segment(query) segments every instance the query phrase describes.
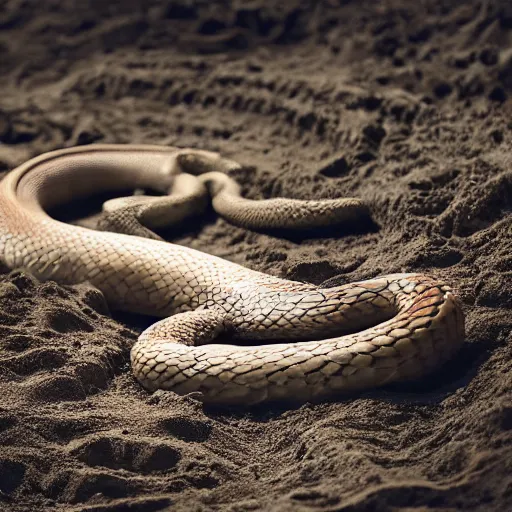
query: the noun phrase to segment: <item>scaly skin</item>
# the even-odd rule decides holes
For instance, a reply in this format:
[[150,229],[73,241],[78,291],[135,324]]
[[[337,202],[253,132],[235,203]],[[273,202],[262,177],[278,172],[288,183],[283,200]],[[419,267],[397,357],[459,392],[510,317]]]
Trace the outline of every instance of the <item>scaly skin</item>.
[[[276,278],[197,251],[157,240],[117,233],[99,232],[58,222],[44,212],[48,207],[96,192],[134,187],[149,187],[165,191],[179,171],[207,172],[197,178],[197,188],[188,200],[186,191],[168,198],[169,206],[176,206],[176,220],[191,212],[207,188],[212,195],[215,209],[240,225],[278,227],[286,215],[285,228],[307,227],[307,217],[312,215],[311,226],[352,218],[366,209],[359,200],[296,201],[281,199],[257,202],[241,199],[237,187],[222,172],[237,165],[210,152],[154,146],[126,145],[93,145],[46,153],[16,168],[0,184],[0,260],[10,268],[25,268],[41,279],[52,279],[69,285],[87,280],[100,289],[114,308],[166,317],[143,332],[131,353],[134,375],[148,390],[169,389],[182,394],[199,390],[207,402],[226,404],[251,404],[274,400],[303,401],[331,397],[343,391],[371,387],[424,375],[451,357],[465,338],[461,307],[449,287],[421,274],[396,274],[328,289]],[[319,340],[254,346],[206,344],[223,332],[240,340]],[[139,216],[152,219],[152,206],[142,205]],[[299,220],[290,226],[289,217]]]

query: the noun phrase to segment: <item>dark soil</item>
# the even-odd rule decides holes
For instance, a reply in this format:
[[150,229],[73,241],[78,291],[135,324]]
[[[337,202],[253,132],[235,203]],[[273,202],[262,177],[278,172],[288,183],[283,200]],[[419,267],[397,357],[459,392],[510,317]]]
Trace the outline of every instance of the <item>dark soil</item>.
[[234,175],[248,198],[359,196],[369,203],[374,224],[342,228],[302,240],[246,231],[211,216],[174,236],[172,240],[271,274],[314,283],[359,280],[387,273],[417,271],[433,275],[456,287],[466,314],[467,340],[457,357],[420,383],[373,391],[323,404],[229,412],[210,410],[193,398],[161,392],[149,395],[133,380],[127,357],[142,323],[128,316],[111,318],[101,295],[86,285],[64,287],[16,272],[0,276],[0,511],[91,511],[329,511],[358,512],[511,511],[512,505],[512,11],[509,1],[424,0],[275,2],[0,0],[0,170],[8,170],[37,154],[59,148],[96,142],[169,144],[216,150],[246,166]]

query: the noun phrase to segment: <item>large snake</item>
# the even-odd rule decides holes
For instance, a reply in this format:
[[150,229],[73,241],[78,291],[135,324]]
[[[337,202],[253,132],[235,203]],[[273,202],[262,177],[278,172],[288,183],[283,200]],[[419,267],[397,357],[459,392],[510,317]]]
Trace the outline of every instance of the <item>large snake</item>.
[[[215,210],[232,222],[249,228],[282,227],[293,229],[358,218],[366,206],[357,199],[302,201],[280,198],[261,201],[244,200],[236,183],[224,172],[235,168],[237,164],[212,152],[145,145],[91,145],[45,153],[19,166],[0,183],[0,260],[10,268],[25,268],[40,279],[52,279],[65,284],[88,281],[100,289],[113,308],[164,317],[141,334],[130,354],[135,378],[148,390],[165,389],[181,394],[200,392],[204,402],[227,404],[252,404],[274,400],[308,401],[337,396],[340,392],[378,386],[395,381],[414,379],[428,373],[452,356],[464,340],[464,321],[460,306],[450,287],[422,274],[395,274],[330,288],[276,278],[198,251],[153,238],[93,230],[57,221],[45,213],[53,207],[96,192],[140,188],[168,191],[174,182],[171,195],[160,197],[134,196],[117,204],[115,199],[106,204],[107,217],[122,231],[147,235],[144,227],[135,227],[139,219],[153,227],[165,222],[179,221],[202,205],[206,194],[210,192]],[[222,334],[232,339],[274,341],[279,343],[252,345],[209,343]]]

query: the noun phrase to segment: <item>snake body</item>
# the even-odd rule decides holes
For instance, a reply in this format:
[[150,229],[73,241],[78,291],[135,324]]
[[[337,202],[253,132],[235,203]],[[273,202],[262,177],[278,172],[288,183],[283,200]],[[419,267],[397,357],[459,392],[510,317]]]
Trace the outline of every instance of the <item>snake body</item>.
[[[7,175],[0,185],[0,260],[10,268],[24,268],[41,279],[52,279],[67,285],[87,281],[99,288],[114,308],[164,317],[141,334],[130,354],[134,375],[147,390],[166,389],[182,394],[199,391],[206,402],[225,404],[252,404],[274,400],[307,401],[335,396],[344,391],[372,387],[395,381],[413,379],[431,371],[454,354],[464,339],[464,322],[460,306],[450,287],[423,274],[395,274],[331,288],[322,288],[267,275],[199,251],[153,239],[119,233],[103,232],[58,222],[46,213],[49,208],[95,192],[141,187],[166,191],[181,171],[198,171],[191,184],[183,174],[182,190],[174,200],[174,220],[185,217],[208,189],[215,209],[231,221],[247,227],[302,227],[358,217],[365,206],[356,200],[296,201],[284,199],[257,202],[242,199],[236,185],[221,171],[234,168],[234,163],[204,151],[141,145],[95,145],[54,151],[30,160]],[[241,340],[272,340],[277,343],[258,345],[223,344],[211,343],[220,335]],[[158,214],[142,200],[136,204],[141,216],[158,225]]]

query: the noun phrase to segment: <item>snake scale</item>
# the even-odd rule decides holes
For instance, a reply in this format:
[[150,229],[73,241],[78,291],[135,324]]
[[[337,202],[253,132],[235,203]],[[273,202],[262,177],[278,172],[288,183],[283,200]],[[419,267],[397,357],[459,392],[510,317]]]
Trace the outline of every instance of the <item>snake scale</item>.
[[[32,159],[15,169],[0,183],[0,260],[11,269],[24,268],[40,279],[52,279],[65,285],[88,281],[100,289],[112,308],[164,317],[141,334],[131,351],[132,369],[137,380],[148,390],[165,389],[181,394],[200,392],[204,402],[223,404],[250,404],[278,400],[308,401],[333,397],[345,392],[421,377],[439,366],[457,351],[464,339],[464,322],[460,304],[449,286],[423,274],[395,274],[329,288],[277,278],[189,248],[168,243],[146,233],[144,227],[136,228],[130,214],[154,227],[165,222],[179,222],[202,205],[210,193],[214,209],[232,223],[251,228],[282,227],[293,229],[358,218],[366,206],[357,199],[302,201],[281,198],[259,201],[243,199],[237,184],[225,173],[238,165],[212,152],[145,145],[93,145],[54,151]],[[98,192],[126,189],[147,188],[171,194],[160,198],[115,199],[105,204],[106,215],[126,233],[98,231],[57,221],[48,215],[49,208]],[[218,337],[236,340],[259,340],[259,345],[210,343]]]

